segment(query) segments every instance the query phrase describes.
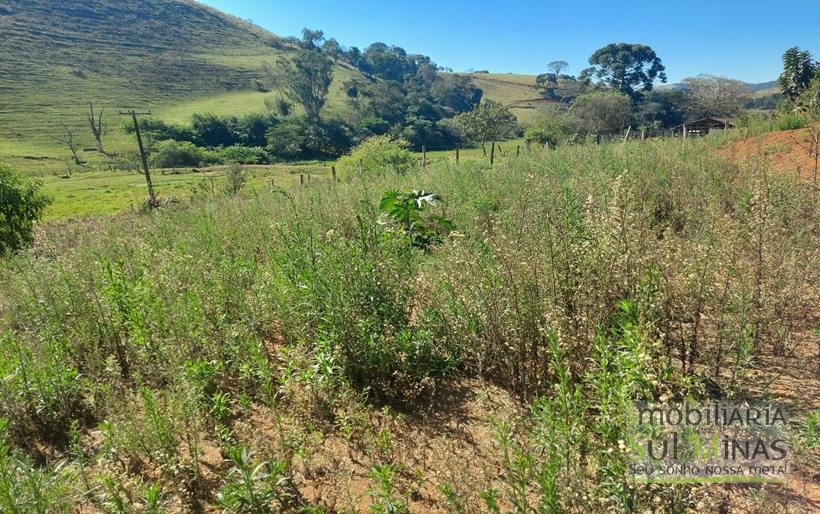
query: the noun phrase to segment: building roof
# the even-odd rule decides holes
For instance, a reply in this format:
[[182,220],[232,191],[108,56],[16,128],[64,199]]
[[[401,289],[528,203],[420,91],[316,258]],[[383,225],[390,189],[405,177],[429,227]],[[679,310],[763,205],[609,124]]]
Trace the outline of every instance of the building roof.
[[734,118],[726,117],[715,117],[709,116],[702,118],[688,121],[684,124],[679,125],[673,128],[676,129],[682,129],[685,125],[687,128],[700,126],[717,127],[726,127],[731,128],[735,126],[734,122]]

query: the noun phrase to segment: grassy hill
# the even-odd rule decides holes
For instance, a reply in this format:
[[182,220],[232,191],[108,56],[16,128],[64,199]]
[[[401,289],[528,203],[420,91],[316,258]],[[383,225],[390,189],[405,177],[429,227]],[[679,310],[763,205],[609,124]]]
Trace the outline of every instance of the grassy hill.
[[[0,89],[0,158],[18,164],[45,163],[50,160],[65,160],[67,151],[57,144],[66,126],[74,130],[81,147],[93,145],[92,135],[85,125],[85,112],[88,101],[105,110],[105,122],[114,129],[121,124],[115,110],[121,106],[149,107],[158,116],[176,120],[187,119],[193,112],[240,113],[263,110],[266,95],[256,89],[262,63],[272,61],[290,49],[284,40],[248,23],[189,0],[147,0],[139,2],[66,0],[59,3],[45,0],[0,0]],[[354,72],[338,67],[329,110],[339,110],[341,83]],[[112,149],[129,148],[134,144],[118,130],[110,130],[105,145]]]
[[536,87],[536,75],[489,73],[472,73],[467,75],[471,77],[474,83],[484,91],[484,97],[508,105],[513,113],[524,123],[534,119],[538,113],[538,108],[551,102],[542,98],[539,91]]
[[[267,94],[256,89],[263,62],[271,62],[289,50],[287,41],[244,21],[190,0],[147,0],[137,3],[120,0],[67,0],[57,3],[46,0],[0,0],[0,94],[0,159],[27,170],[52,172],[61,170],[68,158],[68,150],[59,143],[67,126],[72,130],[81,149],[93,147],[93,136],[86,126],[85,115],[88,102],[105,111],[105,121],[110,129],[104,141],[108,150],[133,150],[133,141],[118,129],[122,119],[115,112],[124,105],[151,109],[156,116],[172,121],[186,121],[195,112],[213,112],[217,114],[241,114],[263,110]],[[485,93],[485,97],[508,104],[523,121],[531,120],[540,104],[533,76],[502,74],[470,74]],[[329,113],[343,113],[345,109],[342,84],[357,73],[337,65],[327,107]],[[94,163],[95,155],[89,152],[82,157]]]

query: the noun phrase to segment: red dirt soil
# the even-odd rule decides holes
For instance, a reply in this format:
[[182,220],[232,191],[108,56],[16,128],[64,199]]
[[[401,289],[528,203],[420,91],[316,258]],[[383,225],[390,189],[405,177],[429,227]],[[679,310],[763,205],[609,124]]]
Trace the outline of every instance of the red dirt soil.
[[820,130],[820,126],[816,126],[812,129],[807,128],[785,131],[778,131],[747,138],[728,144],[717,151],[718,155],[730,161],[741,163],[749,163],[764,158],[774,170],[785,173],[793,173],[809,180],[814,180],[818,170],[818,146],[814,138]]

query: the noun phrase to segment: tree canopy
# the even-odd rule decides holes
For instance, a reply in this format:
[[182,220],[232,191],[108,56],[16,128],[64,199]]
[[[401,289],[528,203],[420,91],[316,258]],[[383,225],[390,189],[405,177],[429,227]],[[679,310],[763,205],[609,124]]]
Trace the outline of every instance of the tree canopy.
[[739,112],[742,106],[743,96],[746,91],[746,85],[742,82],[724,77],[709,75],[698,75],[700,76],[686,78],[682,81],[685,86],[686,112],[690,118],[700,118],[708,116],[734,116]]
[[572,104],[570,111],[578,132],[590,134],[607,134],[616,133],[627,127],[632,115],[630,97],[618,92],[593,92],[579,96]]
[[41,217],[45,209],[51,201],[47,196],[42,193],[40,184],[29,180],[5,165],[0,164],[0,255],[22,249],[32,241],[34,225]]
[[785,52],[783,56],[783,62],[784,68],[778,80],[779,85],[783,94],[792,99],[795,99],[808,89],[813,79],[818,72],[818,63],[816,63],[808,51],[802,50],[798,47],[792,47]]
[[512,133],[517,127],[517,119],[506,106],[497,102],[486,100],[472,110],[458,115],[454,119],[454,123],[465,136],[471,140],[483,143],[500,139]]
[[593,53],[589,60],[590,67],[582,72],[581,78],[586,79],[594,77],[613,88],[617,89],[635,99],[639,97],[643,91],[652,91],[654,81],[658,79],[662,82],[666,82],[665,68],[653,49],[647,45],[624,43],[613,43],[597,50]]

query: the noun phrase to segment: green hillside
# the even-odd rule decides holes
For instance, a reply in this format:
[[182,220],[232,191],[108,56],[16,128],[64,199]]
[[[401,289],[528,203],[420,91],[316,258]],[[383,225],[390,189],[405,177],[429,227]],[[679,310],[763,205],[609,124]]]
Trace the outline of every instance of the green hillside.
[[[31,169],[33,164],[66,159],[67,151],[58,144],[66,126],[72,129],[81,147],[93,146],[93,137],[86,126],[85,115],[88,101],[105,110],[105,121],[111,129],[105,140],[109,149],[131,148],[132,142],[117,128],[121,122],[115,111],[122,106],[149,108],[158,116],[176,120],[188,119],[193,112],[239,113],[263,110],[266,94],[257,90],[255,81],[260,78],[262,62],[271,62],[289,49],[284,40],[243,21],[189,0],[145,0],[140,2],[67,0],[59,2],[43,0],[0,0],[0,95],[0,158]],[[328,110],[340,110],[340,84],[352,75],[351,71],[338,67]]]
[[536,86],[536,76],[519,74],[481,73],[471,73],[470,76],[475,84],[484,91],[484,97],[504,104],[510,107],[511,111],[524,123],[533,120],[538,114],[538,109],[550,103],[550,101],[543,98]]
[[[71,129],[80,148],[93,148],[93,137],[84,120],[88,102],[94,102],[96,109],[105,109],[105,121],[110,130],[104,140],[107,150],[131,150],[134,142],[118,128],[121,122],[116,110],[124,105],[151,109],[154,115],[174,122],[187,121],[195,111],[236,115],[263,110],[266,97],[272,94],[258,91],[262,63],[273,61],[289,49],[288,42],[251,24],[189,0],[147,0],[137,3],[120,0],[67,0],[59,2],[44,0],[0,0],[0,102],[0,159],[30,171],[59,170],[68,159],[68,150],[59,143],[67,127]],[[510,105],[523,122],[533,118],[540,103],[532,75],[471,74],[476,84],[484,90],[485,97]],[[330,113],[343,114],[346,108],[341,85],[357,73],[346,67],[337,66],[326,109]],[[94,153],[83,153],[83,158],[95,162]]]

